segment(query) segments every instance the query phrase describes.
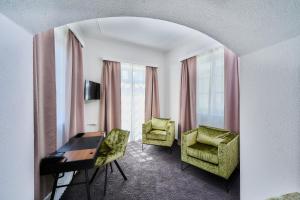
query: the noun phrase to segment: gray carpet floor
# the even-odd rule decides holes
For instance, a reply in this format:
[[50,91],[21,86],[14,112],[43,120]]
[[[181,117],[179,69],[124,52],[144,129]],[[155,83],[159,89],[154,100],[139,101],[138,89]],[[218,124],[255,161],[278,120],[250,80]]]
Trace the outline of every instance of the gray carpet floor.
[[[238,200],[240,195],[240,189],[239,172],[237,169],[232,176],[230,191],[226,193],[225,182],[223,179],[192,166],[187,167],[184,171],[181,170],[180,153],[180,147],[176,146],[171,154],[168,148],[149,145],[144,145],[144,151],[141,151],[141,142],[131,142],[127,145],[126,155],[122,158],[118,162],[129,180],[125,181],[113,163],[113,174],[108,169],[108,177],[107,192],[105,197],[103,196],[104,172],[104,168],[99,171],[97,176],[91,186],[91,196],[92,200],[100,199],[111,200],[198,200]],[[66,189],[61,199],[66,200],[82,200],[87,199],[85,185],[78,185]],[[84,173],[82,172],[75,176],[73,182],[84,180]],[[93,171],[88,174],[92,175]]]

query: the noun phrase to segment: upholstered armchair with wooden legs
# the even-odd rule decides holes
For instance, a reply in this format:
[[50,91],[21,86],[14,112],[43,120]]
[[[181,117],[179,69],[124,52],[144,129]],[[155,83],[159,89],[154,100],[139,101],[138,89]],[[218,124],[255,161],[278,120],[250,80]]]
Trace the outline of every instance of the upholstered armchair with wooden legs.
[[170,119],[152,117],[152,119],[143,124],[142,135],[142,150],[143,148],[143,144],[157,145],[160,146],[172,147],[173,143],[175,139],[175,122],[170,120]]
[[127,131],[119,129],[113,129],[105,138],[100,147],[99,154],[95,164],[95,167],[97,167],[96,171],[93,176],[90,182],[92,182],[96,175],[100,167],[105,166],[105,176],[104,191],[104,195],[106,194],[107,180],[107,171],[108,165],[109,163],[112,171],[112,167],[111,163],[114,162],[124,179],[124,180],[128,180],[121,168],[117,161],[117,160],[125,155],[125,152],[128,141],[129,135],[129,131]]

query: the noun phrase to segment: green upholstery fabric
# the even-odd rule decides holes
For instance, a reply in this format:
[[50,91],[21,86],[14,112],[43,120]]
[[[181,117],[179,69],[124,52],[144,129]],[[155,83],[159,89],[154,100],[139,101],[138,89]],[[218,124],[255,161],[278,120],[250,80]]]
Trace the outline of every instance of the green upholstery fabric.
[[214,146],[209,145],[200,143],[196,143],[188,147],[187,148],[187,153],[188,155],[198,159],[203,160],[209,162],[213,164],[217,164],[219,163],[218,152],[218,148]]
[[102,143],[99,150],[99,155],[95,163],[96,168],[106,164],[111,162],[124,156],[129,136],[129,132],[124,130],[118,129],[113,129],[106,137]]
[[152,129],[157,130],[164,130],[164,132],[167,128],[168,123],[170,120],[171,119],[160,118],[152,117],[151,123],[152,125]]
[[197,141],[200,143],[211,145],[217,147],[219,147],[218,146],[230,132],[229,131],[224,129],[220,129],[204,126],[200,126],[198,129]]
[[[142,143],[145,144],[149,144],[154,145],[171,147],[175,139],[175,122],[168,119],[157,118],[153,118],[142,125],[143,129],[142,130]],[[158,121],[163,121],[162,125],[156,126],[159,124],[155,123]],[[165,122],[167,122],[166,125],[165,130],[162,130],[162,126],[163,128]],[[154,119],[154,124],[153,122]]]
[[[200,127],[183,133],[181,143],[181,159],[182,161],[190,164],[217,175],[226,179],[228,179],[238,164],[239,160],[239,135],[226,131],[228,130],[200,126]],[[218,146],[211,145],[202,143],[197,141],[198,135],[203,133],[207,135],[211,134],[215,138],[218,132],[223,132],[222,141],[218,141]]]
[[166,131],[158,130],[154,130],[150,131],[147,135],[147,139],[160,140],[161,140],[165,141],[167,138],[167,133]]
[[279,197],[268,198],[267,200],[299,200],[300,198],[300,193],[296,192],[292,193],[291,193],[283,195]]

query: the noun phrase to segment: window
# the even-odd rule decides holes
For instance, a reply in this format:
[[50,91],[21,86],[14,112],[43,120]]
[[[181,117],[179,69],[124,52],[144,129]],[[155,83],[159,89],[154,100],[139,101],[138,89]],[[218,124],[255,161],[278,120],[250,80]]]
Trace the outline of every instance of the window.
[[197,123],[201,125],[207,125],[215,127],[224,128],[224,48],[219,48],[197,57]]
[[122,101],[121,109],[121,113],[122,129],[129,130],[130,132],[130,136],[129,141],[139,140],[142,136],[142,123],[144,123],[145,99],[145,66],[137,65],[126,63],[121,63],[121,103]]

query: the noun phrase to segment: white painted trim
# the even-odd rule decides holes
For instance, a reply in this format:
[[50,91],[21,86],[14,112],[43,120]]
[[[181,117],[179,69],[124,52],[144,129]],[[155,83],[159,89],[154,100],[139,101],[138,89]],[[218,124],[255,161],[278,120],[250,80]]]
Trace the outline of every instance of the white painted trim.
[[198,56],[198,55],[212,51],[215,49],[217,49],[221,47],[225,47],[222,45],[218,44],[216,45],[215,45],[208,47],[203,48],[192,53],[188,54],[185,56],[179,58],[178,61],[180,62],[188,58],[190,58],[194,56]]
[[82,46],[83,47],[85,46],[84,39],[83,41],[82,37],[80,37],[80,34],[72,27],[73,26],[69,24],[65,25],[72,31]]

